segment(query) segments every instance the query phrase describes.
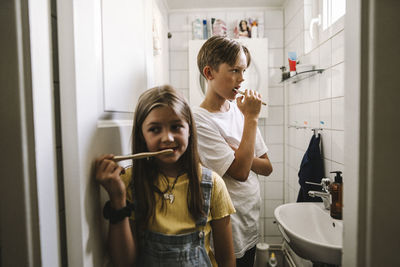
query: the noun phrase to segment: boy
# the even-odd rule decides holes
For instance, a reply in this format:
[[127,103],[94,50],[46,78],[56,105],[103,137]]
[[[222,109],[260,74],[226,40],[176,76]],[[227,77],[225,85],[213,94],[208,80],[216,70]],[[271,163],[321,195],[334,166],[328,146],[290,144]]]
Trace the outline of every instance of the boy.
[[213,36],[205,42],[199,52],[197,60],[200,72],[207,80],[207,90],[205,98],[199,107],[194,107],[193,112],[197,127],[199,152],[203,164],[223,177],[237,212],[231,218],[235,253],[237,266],[253,266],[255,254],[255,247],[258,241],[258,226],[261,200],[257,174],[268,176],[273,170],[267,154],[268,150],[257,127],[262,102],[260,94],[251,90],[245,90],[245,94],[235,99],[241,84],[244,80],[243,75],[251,60],[248,49],[236,41],[225,37]]

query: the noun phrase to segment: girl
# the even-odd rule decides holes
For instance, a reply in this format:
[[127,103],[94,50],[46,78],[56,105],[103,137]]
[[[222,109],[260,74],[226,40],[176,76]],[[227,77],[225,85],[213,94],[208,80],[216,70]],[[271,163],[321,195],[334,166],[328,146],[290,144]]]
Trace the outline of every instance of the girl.
[[[114,155],[103,155],[96,160],[96,179],[108,192],[110,201],[106,203],[103,214],[110,220],[108,246],[111,257],[116,266],[235,266],[230,218],[230,214],[235,212],[228,193],[222,178],[215,173],[201,166],[197,150],[197,138],[195,126],[189,106],[181,95],[169,86],[151,88],[140,96],[134,116],[132,153],[160,151],[166,149],[173,149],[173,153],[143,160],[135,160],[132,168],[126,171],[112,160]],[[215,255],[210,248],[210,233],[212,229]],[[131,206],[135,207],[131,215]]]

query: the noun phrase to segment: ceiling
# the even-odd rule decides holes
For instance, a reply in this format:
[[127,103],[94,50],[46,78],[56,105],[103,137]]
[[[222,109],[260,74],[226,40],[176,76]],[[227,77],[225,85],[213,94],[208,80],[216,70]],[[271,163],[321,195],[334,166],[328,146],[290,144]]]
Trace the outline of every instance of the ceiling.
[[282,7],[287,0],[164,0],[167,2],[169,9],[181,9],[204,8],[225,8],[230,7],[228,8],[235,7]]

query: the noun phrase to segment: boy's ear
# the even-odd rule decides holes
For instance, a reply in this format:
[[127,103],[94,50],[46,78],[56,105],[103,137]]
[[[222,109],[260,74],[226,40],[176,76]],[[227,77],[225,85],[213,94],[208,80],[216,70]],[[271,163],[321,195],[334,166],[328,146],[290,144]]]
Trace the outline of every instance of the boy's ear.
[[203,74],[207,80],[211,80],[215,77],[213,77],[213,72],[211,67],[209,66],[205,66],[203,70]]

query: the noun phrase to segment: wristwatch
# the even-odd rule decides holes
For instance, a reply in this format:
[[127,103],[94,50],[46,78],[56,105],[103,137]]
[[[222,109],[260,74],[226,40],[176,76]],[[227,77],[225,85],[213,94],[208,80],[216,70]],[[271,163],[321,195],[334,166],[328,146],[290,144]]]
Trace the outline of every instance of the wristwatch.
[[105,219],[108,219],[111,224],[115,224],[121,221],[126,217],[130,217],[133,209],[133,204],[128,201],[126,201],[126,206],[118,210],[115,209],[111,207],[111,202],[110,200],[105,203],[105,205],[103,209],[103,215]]

